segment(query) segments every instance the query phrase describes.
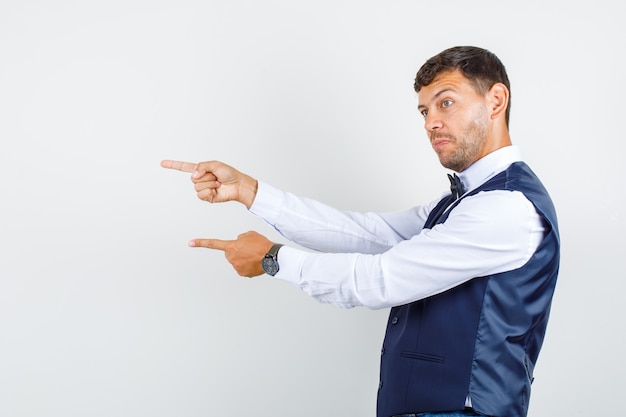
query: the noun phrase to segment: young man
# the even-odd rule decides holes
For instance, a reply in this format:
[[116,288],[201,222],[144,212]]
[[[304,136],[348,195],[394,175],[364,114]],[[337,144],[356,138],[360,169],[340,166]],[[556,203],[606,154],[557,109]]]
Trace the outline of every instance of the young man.
[[239,201],[291,241],[320,252],[314,253],[276,244],[256,232],[243,233],[235,240],[195,239],[189,245],[222,250],[239,275],[251,277],[267,273],[298,286],[319,301],[346,307],[391,308],[382,352],[377,417],[481,415],[516,417],[527,415],[533,371],[543,340],[559,266],[559,238],[556,214],[549,195],[537,177],[522,160],[518,149],[512,145],[508,130],[510,87],[504,66],[493,53],[477,47],[453,47],[429,59],[416,74],[415,86],[428,137],[443,166],[460,174],[451,176],[451,192],[439,200],[400,212],[373,214],[346,212],[278,190],[219,161],[193,163],[165,160],[161,166],[191,173],[198,197],[209,202]]

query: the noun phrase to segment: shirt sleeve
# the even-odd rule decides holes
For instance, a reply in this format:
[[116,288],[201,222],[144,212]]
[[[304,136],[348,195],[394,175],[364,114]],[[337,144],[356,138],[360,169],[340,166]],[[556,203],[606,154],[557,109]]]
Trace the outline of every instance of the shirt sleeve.
[[[430,206],[416,207],[403,211],[384,213],[361,213],[339,210],[311,199],[301,198],[289,193],[279,190],[259,181],[257,194],[250,211],[262,219],[290,241],[312,250],[335,253],[339,252],[382,253],[404,240],[411,238],[421,230],[427,218]],[[431,206],[438,202],[434,201]]]
[[[312,253],[292,247],[282,247],[279,253],[280,270],[275,278],[292,283],[320,302],[333,304],[346,308],[361,306],[377,309],[405,304],[445,291],[473,278],[512,270],[523,266],[533,254],[543,237],[544,229],[540,218],[533,206],[521,192],[497,190],[477,194],[463,199],[452,211],[446,221],[430,229],[421,230],[429,207],[420,207],[404,212],[386,215],[361,215],[347,214],[342,218],[330,207],[319,213],[317,205],[307,200],[302,203],[314,205],[314,210],[291,211],[293,203],[273,207],[274,214],[265,212],[262,206],[267,195],[260,194],[259,206],[250,208],[283,233],[281,226],[290,225],[293,229],[283,234],[288,238],[296,236],[316,244],[309,246],[323,251],[327,245],[338,253]],[[325,214],[331,214],[336,231],[322,225]],[[348,221],[350,232],[346,233],[341,228],[341,219]],[[318,234],[311,225],[319,225]],[[331,239],[331,243],[324,244],[325,239]]]

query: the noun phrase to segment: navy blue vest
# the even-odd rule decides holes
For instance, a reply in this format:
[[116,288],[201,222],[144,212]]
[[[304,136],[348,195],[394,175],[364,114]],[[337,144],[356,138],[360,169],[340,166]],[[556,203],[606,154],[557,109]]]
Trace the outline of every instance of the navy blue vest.
[[546,232],[543,240],[530,260],[520,268],[495,275],[475,278],[443,293],[391,309],[381,356],[381,379],[378,394],[377,417],[388,417],[398,414],[463,410],[467,394],[471,396],[473,408],[479,413],[501,417],[522,417],[527,415],[533,371],[544,337],[559,266],[559,237],[556,213],[550,197],[538,178],[525,163],[518,162],[455,202],[447,212],[443,212],[449,201],[443,199],[432,211],[424,227],[426,229],[445,222],[450,212],[462,199],[482,191],[507,190],[522,192],[535,207],[545,224]]

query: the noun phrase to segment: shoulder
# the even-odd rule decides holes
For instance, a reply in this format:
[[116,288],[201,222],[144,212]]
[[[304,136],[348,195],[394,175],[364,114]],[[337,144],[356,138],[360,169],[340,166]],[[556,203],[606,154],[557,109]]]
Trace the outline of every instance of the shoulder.
[[462,199],[457,206],[452,209],[446,222],[459,227],[475,229],[483,228],[495,231],[504,231],[522,228],[527,230],[531,223],[536,224],[539,217],[534,205],[521,191],[499,190],[482,191]]

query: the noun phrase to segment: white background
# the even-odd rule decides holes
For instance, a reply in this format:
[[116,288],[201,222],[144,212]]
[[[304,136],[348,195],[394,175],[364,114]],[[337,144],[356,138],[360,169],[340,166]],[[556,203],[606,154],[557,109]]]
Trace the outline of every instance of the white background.
[[346,209],[380,211],[401,209],[436,198],[446,186],[445,172],[427,142],[412,85],[415,72],[427,58],[453,45],[476,45],[490,49],[504,61],[512,81],[512,139],[551,192],[559,213],[562,238],[562,267],[545,344],[536,368],[530,417],[603,415],[624,409],[624,240],[625,218],[623,119],[625,30],[619,2],[481,1],[246,1],[157,0],[69,1],[1,0],[0,11],[0,416],[299,416],[374,416],[379,354],[388,311],[344,310],[314,302],[300,291],[266,276],[251,281],[236,276],[221,253],[187,247],[187,240],[197,237],[231,238],[253,228],[278,241],[280,237],[238,204],[209,205],[197,199],[188,175],[161,169],[160,159],[205,160],[220,159],[275,186]]

